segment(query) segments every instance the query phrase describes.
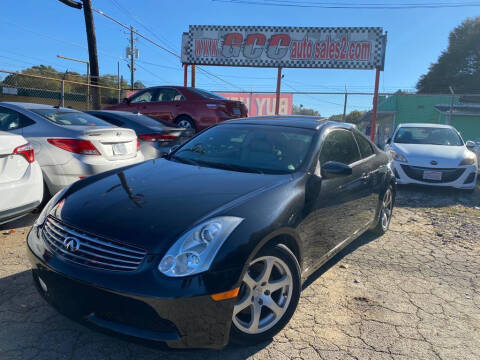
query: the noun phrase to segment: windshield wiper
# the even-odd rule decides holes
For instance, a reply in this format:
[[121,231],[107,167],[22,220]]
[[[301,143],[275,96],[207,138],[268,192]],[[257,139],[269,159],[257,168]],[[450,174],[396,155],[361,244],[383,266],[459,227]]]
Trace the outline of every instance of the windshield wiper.
[[263,174],[265,173],[261,170],[257,168],[245,166],[237,165],[233,164],[219,163],[204,161],[200,161],[201,163],[211,167],[229,170],[235,171],[246,172]]

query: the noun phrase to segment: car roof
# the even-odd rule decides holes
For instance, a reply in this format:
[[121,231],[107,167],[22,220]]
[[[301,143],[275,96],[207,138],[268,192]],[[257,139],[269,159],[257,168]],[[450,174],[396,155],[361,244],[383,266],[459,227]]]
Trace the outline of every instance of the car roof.
[[405,127],[422,127],[429,128],[427,127],[444,128],[453,128],[452,126],[443,124],[427,123],[403,123],[398,125],[398,128]]
[[259,125],[264,125],[285,126],[309,129],[318,130],[325,126],[334,126],[346,128],[354,128],[353,124],[331,121],[328,120],[319,116],[297,115],[279,115],[275,116],[257,116],[245,118],[228,120],[223,123],[237,123]]
[[54,109],[73,111],[79,111],[71,108],[59,107],[58,107],[50,105],[40,104],[35,103],[17,102],[0,102],[0,105],[8,105],[17,107],[29,110],[34,109]]
[[84,112],[91,113],[102,113],[115,114],[120,116],[131,115],[144,115],[140,113],[135,113],[126,111],[114,110],[89,110]]

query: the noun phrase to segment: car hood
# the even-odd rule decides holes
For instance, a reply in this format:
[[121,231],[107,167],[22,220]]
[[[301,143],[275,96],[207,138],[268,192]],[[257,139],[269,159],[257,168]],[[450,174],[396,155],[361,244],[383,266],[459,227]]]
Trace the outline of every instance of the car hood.
[[262,192],[291,180],[291,175],[267,175],[237,172],[211,168],[194,166],[163,159],[157,159],[126,168],[111,171],[77,182],[66,192],[60,205],[55,207],[52,214],[60,220],[78,229],[103,238],[139,247],[153,254],[163,253],[183,233],[199,222],[217,214],[226,214],[227,210],[241,204]]
[[456,168],[464,157],[465,157],[467,150],[464,146],[451,146],[433,145],[411,144],[399,144],[395,143],[392,147],[394,151],[405,156],[408,160],[408,164],[413,166],[432,167],[431,161],[436,161],[438,164],[433,166],[440,168]]

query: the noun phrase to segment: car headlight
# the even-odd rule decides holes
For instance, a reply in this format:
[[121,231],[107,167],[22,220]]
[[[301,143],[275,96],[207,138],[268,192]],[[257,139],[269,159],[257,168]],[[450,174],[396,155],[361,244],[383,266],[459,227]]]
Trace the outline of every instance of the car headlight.
[[171,277],[181,277],[200,273],[208,270],[213,260],[221,246],[231,233],[243,220],[241,217],[222,216],[208,220],[198,225],[180,237],[170,248],[160,262],[158,266],[158,270],[165,275]]
[[407,158],[403,155],[398,153],[393,150],[390,150],[390,154],[392,159],[398,161],[407,163],[408,162]]
[[34,224],[34,226],[42,226],[47,216],[55,205],[56,205],[58,201],[68,189],[68,187],[66,187],[56,193],[48,202],[44,207],[41,212]]
[[460,163],[459,165],[461,166],[464,165],[471,165],[475,164],[477,159],[476,160],[476,155],[472,152],[469,151],[464,158]]

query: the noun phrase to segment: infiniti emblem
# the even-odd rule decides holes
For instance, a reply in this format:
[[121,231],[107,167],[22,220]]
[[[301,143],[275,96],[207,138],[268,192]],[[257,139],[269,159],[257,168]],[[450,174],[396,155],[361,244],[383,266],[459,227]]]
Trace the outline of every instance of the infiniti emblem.
[[437,161],[433,160],[429,163],[432,165],[437,165],[438,164]]
[[79,240],[73,237],[66,237],[63,243],[64,246],[68,251],[75,252],[79,250],[81,244]]

